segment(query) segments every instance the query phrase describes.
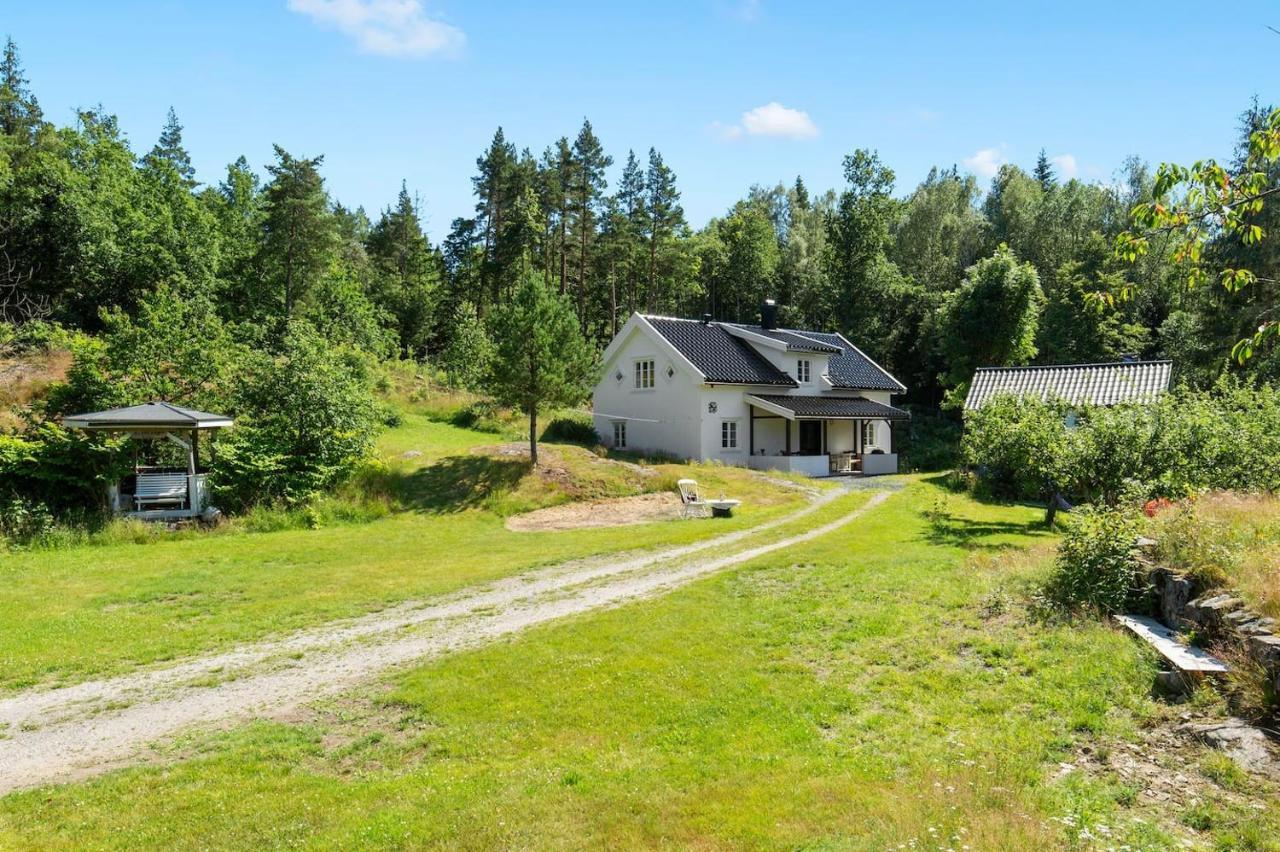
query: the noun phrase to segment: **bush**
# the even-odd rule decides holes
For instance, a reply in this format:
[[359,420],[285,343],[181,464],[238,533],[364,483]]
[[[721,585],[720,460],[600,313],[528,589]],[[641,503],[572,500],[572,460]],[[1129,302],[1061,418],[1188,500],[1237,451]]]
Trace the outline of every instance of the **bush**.
[[600,438],[591,419],[582,417],[557,417],[550,422],[541,436],[540,440],[554,442],[579,444],[584,446],[593,447],[600,443]]
[[379,417],[362,360],[351,352],[335,351],[305,323],[292,323],[279,358],[263,356],[253,366],[240,392],[238,425],[219,441],[211,468],[211,485],[215,498],[228,508],[239,509],[261,503],[301,504],[344,480],[354,471],[371,447]]
[[1070,439],[1064,423],[1066,412],[1064,407],[1021,396],[1005,395],[994,399],[980,409],[966,413],[962,457],[965,465],[976,473],[983,489],[997,497],[1036,499],[1045,495],[1051,483],[1061,488],[1068,466]]
[[1139,530],[1138,519],[1131,513],[1115,508],[1084,507],[1073,514],[1061,543],[1053,572],[1046,586],[1046,595],[1052,602],[1071,610],[1089,610],[1099,613],[1113,613],[1125,611],[1134,603],[1138,593],[1141,567],[1136,558],[1135,543]]
[[903,472],[932,472],[949,470],[959,465],[962,431],[961,426],[954,418],[913,410],[912,418],[904,429],[905,433],[901,453],[901,464]]
[[52,512],[42,502],[12,497],[0,506],[0,540],[19,546],[35,543],[52,533],[55,527],[55,520]]

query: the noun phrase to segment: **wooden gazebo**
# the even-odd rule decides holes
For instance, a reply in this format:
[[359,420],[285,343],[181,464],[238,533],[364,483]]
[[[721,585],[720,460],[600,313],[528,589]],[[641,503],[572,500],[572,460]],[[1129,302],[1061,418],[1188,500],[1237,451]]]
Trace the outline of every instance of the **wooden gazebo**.
[[109,504],[114,513],[145,519],[159,520],[197,517],[209,510],[205,476],[200,468],[199,449],[201,433],[232,426],[234,421],[227,416],[198,411],[158,400],[138,405],[65,417],[62,423],[69,428],[126,434],[133,440],[166,440],[186,450],[187,462],[185,468],[140,465],[135,455],[134,474],[109,488]]

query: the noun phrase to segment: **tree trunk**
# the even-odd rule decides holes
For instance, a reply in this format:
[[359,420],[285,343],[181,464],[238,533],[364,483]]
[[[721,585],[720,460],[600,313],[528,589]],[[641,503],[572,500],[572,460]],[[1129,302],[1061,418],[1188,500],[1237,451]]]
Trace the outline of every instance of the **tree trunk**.
[[534,467],[538,467],[537,432],[537,409],[536,406],[529,408],[529,434],[531,462]]

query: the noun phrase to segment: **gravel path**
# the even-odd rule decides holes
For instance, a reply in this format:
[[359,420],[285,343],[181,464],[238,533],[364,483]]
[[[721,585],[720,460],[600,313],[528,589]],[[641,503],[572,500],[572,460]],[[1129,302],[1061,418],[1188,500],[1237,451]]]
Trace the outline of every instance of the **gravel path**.
[[146,745],[193,725],[223,723],[255,717],[278,715],[302,703],[339,692],[395,667],[482,644],[546,621],[659,594],[708,574],[831,532],[888,499],[889,493],[876,493],[865,506],[803,533],[710,558],[704,551],[720,553],[741,541],[805,516],[840,495],[831,491],[799,511],[757,527],[658,552],[568,563],[501,581],[427,603],[405,603],[365,616],[165,667],[51,690],[32,690],[0,700],[0,793],[93,775],[140,759]]

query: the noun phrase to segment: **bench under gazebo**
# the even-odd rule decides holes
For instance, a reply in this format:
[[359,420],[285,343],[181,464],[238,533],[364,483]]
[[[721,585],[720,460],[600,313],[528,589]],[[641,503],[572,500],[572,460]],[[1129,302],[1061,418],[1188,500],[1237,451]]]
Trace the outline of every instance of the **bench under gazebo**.
[[199,517],[209,508],[205,476],[200,467],[199,449],[201,433],[232,426],[234,421],[229,417],[195,410],[165,402],[156,401],[138,405],[64,417],[63,426],[84,430],[125,434],[135,441],[165,441],[185,451],[186,466],[142,464],[136,451],[133,474],[109,487],[109,504],[113,513],[149,520],[162,520]]

